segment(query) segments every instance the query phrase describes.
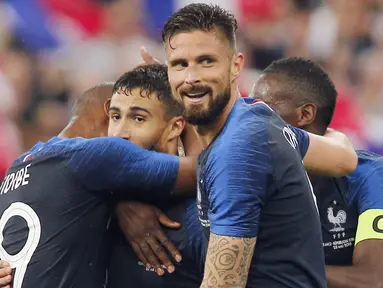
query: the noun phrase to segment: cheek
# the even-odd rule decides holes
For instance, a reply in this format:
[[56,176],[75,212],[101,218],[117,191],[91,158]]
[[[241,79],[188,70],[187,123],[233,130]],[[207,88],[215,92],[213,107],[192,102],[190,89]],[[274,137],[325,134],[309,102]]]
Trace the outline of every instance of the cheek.
[[114,123],[113,125],[111,121],[110,120],[108,127],[108,136],[113,136],[115,130]]
[[182,71],[168,70],[168,76],[170,85],[172,89],[172,90],[176,90],[178,87],[184,83],[185,79],[184,75],[185,75],[184,71]]

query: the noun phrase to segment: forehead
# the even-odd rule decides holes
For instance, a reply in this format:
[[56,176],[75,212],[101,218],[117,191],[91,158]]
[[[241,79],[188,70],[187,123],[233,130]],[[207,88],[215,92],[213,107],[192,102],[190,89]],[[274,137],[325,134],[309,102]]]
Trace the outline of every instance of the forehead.
[[201,55],[212,55],[218,57],[228,56],[230,52],[231,48],[223,33],[216,29],[207,32],[199,30],[195,30],[195,31],[178,33],[170,37],[170,43],[169,40],[166,44],[166,52],[168,60],[169,61],[180,58],[185,58],[192,59],[197,57]]
[[283,99],[285,94],[283,92],[282,86],[282,82],[280,81],[283,81],[280,76],[276,75],[264,74],[262,74],[258,79],[254,85],[253,88],[253,95],[257,98],[261,100],[268,101],[275,100],[273,101],[278,101]]
[[118,91],[114,93],[111,100],[110,107],[114,107],[120,109],[124,113],[128,113],[132,107],[139,107],[144,108],[150,112],[154,116],[162,116],[164,108],[162,102],[158,98],[156,93],[152,93],[148,95],[146,91],[141,92],[141,88],[135,88],[130,91],[126,95],[124,91]]

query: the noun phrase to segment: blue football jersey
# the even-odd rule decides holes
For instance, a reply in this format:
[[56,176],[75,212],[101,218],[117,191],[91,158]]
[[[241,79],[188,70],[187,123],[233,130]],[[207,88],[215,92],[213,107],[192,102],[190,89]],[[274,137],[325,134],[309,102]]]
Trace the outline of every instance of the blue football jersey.
[[112,137],[89,139],[78,138],[72,139],[60,139],[56,137],[45,143],[39,143],[29,151],[17,159],[7,172],[6,176],[0,187],[0,259],[10,262],[14,269],[13,288],[27,288],[31,287],[50,288],[85,287],[100,288],[105,286],[108,245],[107,229],[110,213],[109,200],[117,196],[125,199],[138,198],[160,199],[169,195],[177,177],[178,167],[178,157],[147,151],[125,140]]
[[302,158],[306,153],[309,143],[309,138],[306,132],[289,126],[271,109],[262,102],[251,99],[239,99],[233,108],[223,128],[213,141],[200,155],[198,165],[198,187],[197,200],[200,221],[208,238],[210,232],[219,235],[238,237],[257,237],[257,241],[246,287],[326,287],[325,268],[319,217],[310,183],[302,163]]

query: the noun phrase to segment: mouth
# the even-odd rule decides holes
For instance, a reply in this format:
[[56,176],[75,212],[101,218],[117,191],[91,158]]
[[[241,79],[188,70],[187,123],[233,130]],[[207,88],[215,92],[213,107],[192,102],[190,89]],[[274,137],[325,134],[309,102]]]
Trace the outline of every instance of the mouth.
[[202,102],[203,99],[210,94],[210,89],[206,89],[197,91],[189,92],[184,92],[183,95],[185,97],[191,102],[194,103]]

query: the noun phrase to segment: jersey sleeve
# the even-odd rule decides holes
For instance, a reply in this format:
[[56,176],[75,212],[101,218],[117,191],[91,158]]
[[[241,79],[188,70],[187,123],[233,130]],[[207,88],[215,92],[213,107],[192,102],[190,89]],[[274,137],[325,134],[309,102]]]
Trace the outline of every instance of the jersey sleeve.
[[146,150],[126,140],[115,137],[103,137],[83,141],[76,146],[66,157],[66,164],[88,190],[97,191],[123,190],[127,193],[139,193],[143,191],[149,191],[152,193],[162,193],[161,197],[172,190],[177,177],[179,164],[178,157]]
[[[305,131],[301,129],[291,126],[289,126],[291,130],[295,135],[296,139],[299,149],[302,159],[304,158],[307,152],[310,142],[309,134]],[[286,134],[285,131],[284,134]]]
[[367,165],[365,164],[358,166],[356,171],[351,176],[350,187],[349,193],[353,198],[357,207],[359,217],[355,244],[356,244],[363,240],[372,239],[383,239],[383,222],[381,222],[383,219],[383,160],[378,160],[373,163]]
[[[209,211],[210,229],[214,234],[235,237],[256,237],[258,232],[260,215],[262,207],[266,200],[266,194],[268,183],[272,174],[271,160],[268,150],[268,134],[267,129],[263,123],[255,123],[251,130],[238,133],[238,137],[230,140],[230,145],[226,145],[226,151],[219,151],[220,155],[213,155],[207,163],[206,178],[206,187],[209,192]],[[249,132],[249,131],[256,131],[259,133]]]

